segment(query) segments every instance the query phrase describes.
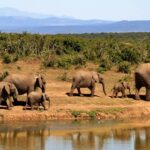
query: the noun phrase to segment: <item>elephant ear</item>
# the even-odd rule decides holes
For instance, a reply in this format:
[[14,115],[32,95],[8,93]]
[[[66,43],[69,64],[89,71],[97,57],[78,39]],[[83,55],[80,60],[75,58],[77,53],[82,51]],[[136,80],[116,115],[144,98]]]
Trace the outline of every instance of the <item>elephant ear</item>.
[[9,85],[4,85],[3,89],[9,96],[10,94],[10,89]]
[[43,85],[42,82],[40,75],[39,75],[35,77],[36,81],[35,80],[36,85],[38,85],[41,89]]
[[97,73],[93,72],[92,74],[92,78],[95,82],[99,82],[99,78]]

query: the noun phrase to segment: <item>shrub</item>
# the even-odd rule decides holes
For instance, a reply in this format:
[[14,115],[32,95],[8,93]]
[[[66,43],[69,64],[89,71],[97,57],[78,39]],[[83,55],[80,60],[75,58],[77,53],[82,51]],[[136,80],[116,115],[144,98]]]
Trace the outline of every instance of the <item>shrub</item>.
[[5,55],[4,53],[2,60],[3,58],[3,63],[7,64],[11,63],[11,55],[7,53]]
[[57,60],[57,59],[55,55],[56,54],[52,54],[48,52],[45,52],[42,57],[42,62],[45,67],[55,67]]
[[13,62],[14,62],[18,61],[19,57],[20,56],[16,55],[13,57]]
[[75,65],[85,65],[86,64],[86,60],[84,56],[82,55],[78,55],[74,57],[72,61],[72,64]]
[[102,73],[111,69],[112,65],[112,61],[111,63],[108,59],[103,59],[100,63],[100,64],[97,70],[98,72]]
[[72,111],[71,114],[75,117],[79,117],[81,115],[81,111]]
[[124,73],[130,73],[130,65],[132,64],[128,63],[130,62],[124,61],[118,64],[118,71]]
[[60,68],[69,69],[71,67],[72,61],[71,57],[69,56],[65,56],[61,58],[57,61],[57,67]]
[[136,63],[140,62],[139,61],[140,56],[139,58],[140,55],[137,50],[136,52],[134,49],[126,49],[128,48],[124,49],[120,52],[120,56],[123,61],[127,61],[133,64]]

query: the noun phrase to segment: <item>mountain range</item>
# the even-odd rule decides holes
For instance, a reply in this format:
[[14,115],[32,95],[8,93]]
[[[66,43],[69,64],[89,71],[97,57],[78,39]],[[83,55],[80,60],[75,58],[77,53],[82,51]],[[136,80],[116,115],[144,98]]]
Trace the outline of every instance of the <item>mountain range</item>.
[[80,34],[81,33],[90,33],[111,32],[150,32],[150,20],[127,21],[121,21],[101,20],[83,20],[70,17],[62,16],[63,17],[58,17],[51,15],[43,14],[31,13],[23,11],[18,10],[13,8],[0,8],[0,31],[3,32],[13,32],[20,33],[25,32],[45,34],[61,34],[76,33]]

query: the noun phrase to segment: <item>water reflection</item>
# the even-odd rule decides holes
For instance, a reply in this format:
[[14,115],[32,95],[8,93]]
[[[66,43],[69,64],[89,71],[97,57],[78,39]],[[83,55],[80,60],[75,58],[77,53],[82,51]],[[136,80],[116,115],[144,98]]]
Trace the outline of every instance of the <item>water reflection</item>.
[[120,123],[116,122],[117,123],[105,123],[93,122],[95,123],[89,122],[84,123],[62,122],[53,122],[43,122],[45,123],[40,122],[12,124],[8,123],[1,123],[0,130],[0,150],[50,150],[48,149],[57,150],[96,150],[115,150],[150,150],[150,127],[136,127],[132,126],[132,128],[128,126],[128,127],[124,126],[120,128]]

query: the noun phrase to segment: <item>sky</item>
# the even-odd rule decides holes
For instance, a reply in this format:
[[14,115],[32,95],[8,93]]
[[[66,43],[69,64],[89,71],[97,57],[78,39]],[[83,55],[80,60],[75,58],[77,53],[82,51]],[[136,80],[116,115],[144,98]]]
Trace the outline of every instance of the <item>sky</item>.
[[45,14],[57,16],[65,16],[72,17],[80,19],[91,19],[112,20],[150,20],[150,0],[0,0],[0,7],[9,7],[14,8],[25,11],[35,13]]

